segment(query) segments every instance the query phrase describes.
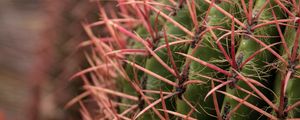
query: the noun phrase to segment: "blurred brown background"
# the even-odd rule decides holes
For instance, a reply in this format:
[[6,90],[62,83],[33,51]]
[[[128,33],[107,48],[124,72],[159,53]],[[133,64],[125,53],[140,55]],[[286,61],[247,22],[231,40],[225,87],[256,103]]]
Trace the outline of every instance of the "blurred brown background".
[[87,0],[0,0],[0,77],[0,119],[9,120],[63,120],[68,119],[72,120],[80,119],[76,106],[71,107],[67,110],[63,108],[66,102],[68,101],[79,93],[80,80],[68,81],[68,77],[79,70],[82,57],[80,51],[76,48],[79,43],[85,39],[80,23],[87,17],[87,13],[92,16],[91,11],[96,12],[98,11],[93,9],[92,4]]

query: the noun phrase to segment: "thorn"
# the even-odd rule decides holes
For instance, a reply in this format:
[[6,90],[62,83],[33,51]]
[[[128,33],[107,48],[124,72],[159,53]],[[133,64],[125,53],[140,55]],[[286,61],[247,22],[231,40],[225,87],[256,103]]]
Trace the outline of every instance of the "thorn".
[[182,96],[186,90],[186,89],[187,88],[182,85],[176,88],[176,92],[179,93],[177,95],[180,100],[182,100]]
[[229,105],[231,104],[227,102],[224,107],[224,111],[222,115],[222,120],[227,120],[228,118],[228,116],[227,116],[230,112],[231,106]]
[[164,33],[161,31],[160,31],[157,33],[156,34],[152,41],[153,41],[152,46],[152,50],[154,51],[157,47],[159,43],[159,41],[162,37],[163,38]]
[[284,109],[286,109],[288,105],[288,99],[285,95],[284,100]]
[[173,9],[171,13],[168,15],[172,16],[176,16],[178,11],[183,8],[184,2],[186,0],[180,0],[176,7],[174,8]]
[[299,23],[300,23],[300,18],[299,17],[295,17],[294,22],[294,24]]
[[178,5],[177,8],[182,9],[183,8],[184,0],[180,0]]
[[200,38],[201,40],[200,36],[201,38],[201,34],[205,29],[205,27],[203,26],[201,26],[198,28],[197,29],[195,32],[195,36],[194,34],[193,40],[191,44],[191,48],[195,48],[195,47],[198,42]]
[[[145,100],[143,98],[141,94],[138,94],[138,107],[140,111],[144,109],[145,104]],[[140,85],[142,90],[145,90],[147,86],[146,87],[147,83],[147,79],[148,77],[145,73],[142,77],[141,82],[140,80]]]
[[176,92],[178,92],[178,98],[181,99],[182,99],[182,94],[186,91],[186,87],[184,85],[185,82],[189,80],[189,74],[190,66],[189,64],[185,64],[183,71],[182,71],[180,76],[181,76],[179,81],[178,83],[178,87],[176,87]]
[[227,80],[230,81],[232,80],[233,81],[228,84],[230,89],[236,88],[235,87],[235,83],[236,85],[237,79],[232,77],[231,77]]
[[296,67],[298,63],[298,61],[294,61],[288,60],[288,62],[287,71],[291,71],[293,75],[296,71]]
[[181,74],[181,80],[179,81],[179,85],[181,85],[189,79],[189,75],[190,65],[188,64],[186,64]]
[[[279,116],[276,116],[280,119],[278,120],[286,120],[286,119],[288,115],[287,111],[284,111],[282,115],[281,117],[281,115],[278,111],[277,114]],[[287,108],[288,104],[288,99],[285,95],[284,100],[284,110]]]
[[235,78],[239,75],[237,73],[233,71],[233,68],[230,68],[230,72],[232,73],[232,77],[231,75],[227,80],[228,81],[233,81],[228,84],[230,89],[236,88],[235,87],[236,82],[237,84],[237,78]]
[[252,22],[245,24],[247,25],[246,32],[247,30],[247,34],[252,34],[254,31],[253,27],[257,25],[258,23],[258,19],[257,21],[258,17],[258,11],[253,11],[251,18],[252,16],[251,21]]
[[240,66],[241,67],[240,65],[242,64],[244,58],[244,54],[242,52],[240,53],[239,54],[236,58],[236,64],[238,68],[238,72],[239,71],[241,70]]

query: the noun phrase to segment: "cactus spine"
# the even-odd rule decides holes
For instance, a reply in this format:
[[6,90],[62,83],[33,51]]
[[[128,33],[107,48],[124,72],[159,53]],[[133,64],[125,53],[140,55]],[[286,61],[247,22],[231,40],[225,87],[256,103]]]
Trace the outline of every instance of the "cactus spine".
[[[141,1],[133,0],[119,0],[119,11],[108,17],[104,9],[100,9],[106,27],[102,27],[103,31],[110,32],[111,41],[97,45],[95,41],[92,48],[102,50],[99,63],[112,65],[114,67],[105,69],[115,72],[115,76],[111,76],[110,80],[115,81],[119,89],[114,92],[100,92],[109,98],[112,107],[99,107],[109,111],[107,115],[115,119],[139,119],[143,120],[160,119],[214,119],[223,120],[282,119],[295,118],[300,117],[298,109],[300,95],[297,87],[300,83],[298,79],[299,59],[298,51],[300,30],[298,17],[299,5],[297,0],[186,0],[145,0]],[[91,89],[87,89],[91,94],[91,99],[95,99],[95,94]],[[95,73],[99,76],[104,76],[104,73]],[[101,106],[109,106],[101,102]],[[122,47],[122,40],[126,45]],[[87,34],[92,34],[88,29]]]

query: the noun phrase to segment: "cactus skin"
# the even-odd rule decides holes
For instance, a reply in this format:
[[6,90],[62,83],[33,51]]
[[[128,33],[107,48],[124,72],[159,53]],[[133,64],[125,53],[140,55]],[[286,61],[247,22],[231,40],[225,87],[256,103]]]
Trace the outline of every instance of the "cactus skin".
[[[212,97],[210,97],[205,101],[203,101],[206,94],[211,89],[211,83],[208,79],[201,77],[196,74],[212,76],[215,77],[220,77],[217,72],[198,63],[193,61],[190,65],[190,72],[189,79],[194,80],[200,80],[206,83],[202,85],[189,85],[186,90],[184,97],[200,112],[194,112],[191,116],[196,118],[207,119],[214,119],[213,114],[215,117],[216,113]],[[188,54],[192,54],[193,56],[205,61],[212,63],[218,60],[220,61],[224,59],[222,54],[217,48],[217,46],[214,41],[215,41],[210,33],[206,33],[201,39],[203,40],[200,47],[196,48],[190,47]],[[214,8],[211,8],[208,15],[213,17],[208,19],[208,25],[213,26],[221,26],[225,28],[229,27],[227,23],[220,23],[220,18],[223,21],[230,21],[230,18],[226,18],[224,15]],[[186,114],[192,109],[185,101],[179,99],[177,102],[177,108],[178,112]],[[235,6],[225,2],[220,2],[222,3],[217,4],[222,8],[227,11],[235,11]],[[218,103],[221,104],[223,100],[223,96],[218,94]],[[220,36],[223,33],[214,29],[214,33]],[[221,64],[223,63],[218,63]],[[226,64],[225,67],[226,69]]]
[[[162,101],[154,106],[162,116],[172,120],[191,118],[208,120],[213,119],[247,120],[262,119],[277,119],[295,118],[300,117],[299,106],[287,112],[287,116],[282,116],[278,115],[296,103],[300,101],[300,94],[297,87],[300,83],[297,76],[299,72],[299,64],[298,51],[297,53],[294,65],[298,67],[293,67],[294,72],[288,80],[285,98],[286,102],[283,109],[279,109],[281,100],[279,97],[283,80],[291,63],[285,64],[284,61],[274,54],[280,54],[286,61],[290,61],[286,53],[283,49],[283,42],[279,43],[281,39],[271,11],[274,11],[280,24],[280,28],[284,33],[284,37],[287,43],[289,51],[293,51],[296,34],[300,34],[298,27],[299,21],[287,11],[295,6],[289,5],[295,1],[287,1],[283,4],[278,0],[205,0],[159,0],[154,2],[150,0],[145,0],[142,4],[139,9],[146,10],[145,6],[150,5],[162,10],[162,3],[169,7],[176,9],[176,15],[169,15],[169,19],[173,20],[180,24],[193,34],[194,32],[194,38],[169,20],[162,20],[165,22],[154,23],[154,18],[158,15],[160,20],[166,18],[158,12],[150,8],[148,9],[151,14],[144,14],[145,16],[150,17],[151,27],[158,25],[157,31],[166,32],[169,43],[176,41],[171,35],[188,40],[194,40],[196,36],[208,28],[215,28],[211,31],[206,31],[198,40],[188,43],[172,45],[169,48],[174,59],[177,69],[175,70],[172,65],[169,58],[167,48],[160,49],[154,53],[174,70],[179,72],[182,76],[176,76],[172,74],[155,58],[151,55],[145,56],[128,55],[124,58],[146,69],[175,83],[177,86],[172,86],[154,76],[135,68],[132,64],[125,64],[125,70],[131,81],[120,79],[117,80],[122,92],[139,98],[139,100],[145,104],[123,116],[132,119],[149,105],[141,99],[139,92],[133,89],[130,82],[135,83],[135,73],[140,82],[145,78],[145,86],[140,85],[140,89],[166,92],[171,93],[178,93],[173,96],[165,100],[166,110],[162,106]],[[233,20],[230,16],[234,16],[234,30],[243,31],[234,33],[235,48],[232,49],[230,36],[220,39],[221,46],[215,40],[231,31],[231,24]],[[240,68],[236,68],[229,60],[235,58],[238,67],[253,54],[265,48],[263,44],[268,45],[274,45],[275,42],[276,45],[262,51]],[[153,109],[149,109],[136,119],[147,120],[160,119]],[[187,1],[196,3],[196,14],[199,26],[195,26],[188,8]],[[144,28],[150,26],[139,26],[136,34],[145,40],[151,36]],[[254,24],[247,25],[249,17],[243,14],[250,11],[256,15],[261,9],[261,13],[257,19],[253,20]],[[230,80],[235,81],[217,89],[204,101],[205,96],[214,89],[212,83],[217,86]],[[161,99],[160,94],[147,92],[142,92],[149,97],[151,102]],[[161,37],[158,43],[149,43],[153,49],[166,44],[164,37]],[[255,90],[247,83],[241,80],[241,75],[248,79],[255,80],[257,83],[251,82],[258,90]],[[143,45],[136,41],[134,45],[128,44],[127,48],[139,48],[143,49]],[[121,103],[136,105],[136,102],[121,97]],[[198,80],[206,84],[192,84],[182,85],[193,80]],[[121,109],[118,113],[126,111],[129,107],[125,107],[116,105]],[[270,68],[278,64],[280,70],[276,71]],[[274,21],[252,30],[254,26],[270,22]],[[259,43],[253,40],[254,35],[262,43]],[[251,95],[239,89],[244,89],[255,95]],[[173,13],[164,9],[160,13]],[[211,64],[219,68],[218,70],[210,67]],[[180,10],[175,4],[179,4],[183,7]],[[252,8],[247,8],[251,2],[253,2]],[[196,60],[204,61],[209,64],[200,63]],[[235,55],[230,54],[231,50],[235,50]],[[224,47],[226,55],[219,47]],[[245,99],[245,103],[235,99]],[[120,30],[121,34],[127,35],[133,37]],[[217,82],[212,80],[212,78],[221,80]],[[263,89],[258,83],[267,87]],[[188,103],[190,103],[195,109],[194,111]],[[181,77],[186,77],[187,79],[183,81]],[[225,58],[228,53],[230,58]],[[205,11],[210,7],[210,11]],[[191,57],[196,58],[191,61]],[[218,98],[213,98],[214,94]],[[215,106],[217,100],[218,107]],[[208,16],[206,20],[202,19]],[[129,38],[128,41],[134,41]],[[276,96],[271,93],[275,92]],[[275,111],[272,113],[265,113]],[[211,78],[204,77],[203,75]]]
[[[267,70],[268,68],[263,69],[263,66],[266,66],[266,63],[271,63],[274,58],[274,57],[270,52],[266,51],[259,54],[253,59],[247,63],[244,67],[240,68],[241,69],[241,73],[246,76],[257,76],[255,77],[249,77],[251,78],[259,81],[267,86],[269,86],[272,81],[268,81],[272,76],[267,74],[270,74],[271,72]],[[243,58],[244,60],[251,56],[253,54],[260,49],[262,49],[262,46],[250,38],[246,36],[243,36],[236,54],[237,58],[240,54],[243,54]],[[258,112],[252,110],[252,109],[243,105],[232,115],[231,116],[231,120],[257,119],[261,117]],[[265,27],[257,29],[253,31],[253,34],[262,35],[268,35],[272,36],[277,35],[276,27],[274,26],[267,26],[269,27]],[[245,98],[248,94],[235,88],[231,88],[228,86],[226,91],[231,94],[239,97],[240,98]],[[253,96],[251,96],[245,101],[247,101],[253,104],[262,108],[266,105],[263,100],[261,100]],[[226,96],[223,104],[224,106],[226,102],[230,104],[232,108],[238,105],[240,103]],[[272,18],[272,14],[270,10],[269,11],[263,12],[258,19],[259,20],[264,20]],[[264,0],[257,0],[254,7],[253,11],[258,11],[263,6],[264,2]],[[241,87],[250,91],[252,91],[251,89],[244,81],[238,80],[235,84]],[[273,39],[262,39],[260,40],[269,45],[275,42],[275,40]],[[279,18],[281,17],[280,12],[277,7],[273,9],[278,13],[277,16]],[[261,91],[267,95],[268,95],[268,92],[264,89],[260,89],[260,92]]]
[[[138,96],[138,94],[129,81],[125,80],[124,78],[120,77],[119,80],[118,86],[117,88],[121,89],[122,92],[131,95]],[[137,72],[137,77],[140,78],[142,78],[144,74],[143,72],[139,71],[130,65],[129,64],[125,64],[124,67],[128,76],[132,81],[130,82],[135,82],[134,79],[134,73]],[[131,61],[135,61],[136,64],[142,65],[146,63],[146,61],[145,57],[136,55],[135,56],[131,56],[127,58],[127,59]],[[137,33],[138,33],[142,36],[146,36],[147,34],[146,30],[143,27],[139,27],[139,29],[137,29]],[[133,101],[126,99],[121,99],[121,103],[130,104],[134,104],[134,101]],[[132,42],[133,46],[132,48],[136,48],[137,49],[142,47],[142,45],[138,43],[134,42],[133,43]],[[126,107],[120,106],[120,112],[122,112],[128,108],[129,107]],[[139,79],[139,83],[136,84],[138,84],[142,82],[141,79]]]
[[[287,89],[285,94],[287,99],[287,105],[292,105],[300,101],[300,93],[297,91],[299,91],[300,79],[296,77],[291,77],[288,82]],[[277,104],[279,105],[279,100],[280,92],[282,81],[284,78],[288,70],[288,66],[286,65],[282,65],[281,64],[279,72],[278,70],[277,73],[274,85],[274,90],[277,96],[277,98],[275,98]],[[297,33],[297,29],[292,27],[286,27],[285,31],[284,36],[285,39],[290,52],[292,52],[292,51]],[[299,106],[294,109],[286,113],[285,114],[283,117],[290,118],[298,118],[300,117]],[[286,52],[284,52],[284,48],[282,46],[281,49],[281,55],[287,60],[288,60],[288,56]],[[299,73],[299,69],[297,70],[295,70],[294,75],[298,75]],[[298,24],[293,22],[288,23],[289,24],[291,25]],[[296,66],[299,65],[299,61],[297,61],[295,62]],[[274,112],[274,116],[278,114]]]
[[[175,76],[174,76],[161,65],[155,58],[151,57],[147,60],[145,68],[156,73],[157,74],[175,82],[176,78]],[[170,92],[172,92],[173,88],[173,86],[171,86],[165,83],[150,75],[147,75],[148,77],[146,85],[146,89],[151,90],[155,90],[159,91],[160,90]],[[172,17],[175,20],[179,23],[190,29],[192,28],[192,24],[189,24],[192,22],[189,16],[188,9],[184,7],[180,9],[180,10],[176,12],[176,16]],[[180,68],[181,67],[183,63],[185,58],[182,56],[178,55],[177,56],[175,52],[181,52],[186,53],[188,49],[188,46],[184,45],[174,45],[176,46],[171,46],[170,48],[172,52],[175,63],[178,68]],[[185,34],[182,30],[177,29],[173,24],[167,23],[166,25],[167,33],[170,34],[174,35],[179,37],[186,36],[186,32]],[[157,51],[156,53],[166,64],[167,62],[169,66],[171,66],[169,56],[168,58],[167,51],[164,47],[164,49]],[[166,104],[168,110],[175,110],[176,108],[175,100],[174,98],[170,98],[170,99],[165,100]],[[138,119],[144,120],[149,119],[149,120],[154,119],[159,119],[153,114],[155,113],[145,113],[147,114],[142,116]],[[159,99],[161,95],[157,94],[147,94],[155,99]],[[174,39],[170,38],[167,40],[170,42],[175,41]],[[157,44],[165,44],[164,40],[160,40],[160,43]],[[160,104],[156,106],[161,106]],[[156,108],[160,108],[162,107],[158,107]]]
[[[289,81],[288,85],[287,86],[286,96],[287,98],[287,103],[285,104],[290,105],[295,104],[295,103],[300,101],[300,96],[299,92],[296,91],[299,91],[299,87],[300,83],[298,78],[291,78]],[[289,118],[298,118],[300,117],[300,113],[299,111],[300,107],[299,106],[297,107],[293,110],[288,112],[287,114]],[[299,70],[296,71],[299,72]]]

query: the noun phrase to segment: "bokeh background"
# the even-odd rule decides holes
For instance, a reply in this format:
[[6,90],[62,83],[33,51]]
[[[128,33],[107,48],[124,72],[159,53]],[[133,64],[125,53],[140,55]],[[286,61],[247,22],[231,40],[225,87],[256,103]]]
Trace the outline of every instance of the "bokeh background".
[[82,67],[84,59],[80,49],[78,49],[78,44],[86,39],[81,27],[81,22],[97,18],[97,7],[90,0],[0,0],[0,120],[76,120],[81,118],[78,112],[78,106],[75,105],[65,110],[64,106],[69,100],[80,93],[80,80],[76,80],[69,81],[68,78]]

